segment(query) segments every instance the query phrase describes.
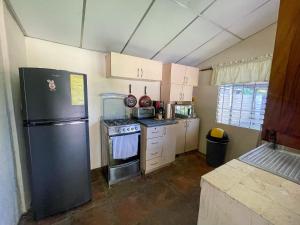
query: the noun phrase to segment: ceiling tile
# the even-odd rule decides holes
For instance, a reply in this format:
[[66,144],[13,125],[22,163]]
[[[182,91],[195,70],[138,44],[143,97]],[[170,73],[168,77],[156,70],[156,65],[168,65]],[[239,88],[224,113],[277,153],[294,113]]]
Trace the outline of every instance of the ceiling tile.
[[181,7],[172,1],[170,0],[156,0],[154,4],[146,17],[126,48],[124,53],[128,54],[147,58],[151,58],[155,54],[173,38],[190,22],[196,17],[194,13],[191,12],[191,10]]
[[217,0],[203,15],[207,18],[222,26],[226,28],[228,27],[237,21],[244,19],[244,15],[245,16],[261,5],[267,1],[268,0]]
[[199,14],[203,12],[206,8],[216,0],[183,0],[172,0],[180,6],[186,8],[188,8],[197,14]]
[[36,0],[28,0],[24,1],[16,0],[9,0],[28,36],[52,41],[65,44],[76,46],[80,46],[80,38],[81,28],[82,12],[83,4],[82,0],[63,0],[65,1],[57,0],[46,1]]
[[111,51],[120,52],[123,48],[142,17],[149,6],[151,2],[151,0],[103,0],[87,0],[86,12],[84,28],[83,43],[84,48],[102,51],[106,52]]
[[241,40],[237,38],[231,34],[227,32],[224,31],[218,35],[214,38],[202,46],[191,54],[179,61],[179,63],[187,65],[195,66],[211,57],[228,48],[234,45],[240,41]]
[[200,18],[198,18],[183,32],[173,41],[156,56],[155,59],[160,60],[166,63],[176,62],[185,56],[198,47],[202,45],[213,37],[218,33],[221,32],[221,29],[214,25]]
[[246,38],[251,35],[255,33],[276,22],[277,20],[280,2],[280,0],[271,0],[271,1],[261,7],[249,15],[241,21],[237,23],[230,27],[229,28],[230,31],[234,33],[243,38]]

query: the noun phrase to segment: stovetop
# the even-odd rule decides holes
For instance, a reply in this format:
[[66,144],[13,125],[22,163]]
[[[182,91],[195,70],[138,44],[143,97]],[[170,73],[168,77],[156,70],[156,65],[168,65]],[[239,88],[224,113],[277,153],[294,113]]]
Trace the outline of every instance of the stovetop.
[[109,126],[120,126],[125,125],[138,124],[135,120],[127,119],[116,119],[114,120],[104,120],[104,122],[107,126],[111,127]]
[[134,120],[128,119],[116,119],[112,120],[105,120],[103,121],[105,126],[107,127],[107,132],[109,136],[118,135],[124,135],[132,133],[140,132],[140,124]]

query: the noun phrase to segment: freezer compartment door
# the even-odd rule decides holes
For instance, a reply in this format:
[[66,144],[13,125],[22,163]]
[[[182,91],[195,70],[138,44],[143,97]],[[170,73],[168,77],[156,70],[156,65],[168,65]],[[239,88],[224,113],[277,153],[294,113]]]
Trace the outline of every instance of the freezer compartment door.
[[71,73],[67,71],[38,68],[19,68],[20,77],[20,81],[22,97],[22,102],[23,119],[27,121],[48,120],[56,120],[78,118],[88,118],[87,98],[86,75],[82,74]]
[[79,122],[59,123],[53,125],[26,127],[29,146],[29,162],[31,173],[32,206],[35,217],[38,219],[61,212],[80,205],[90,200],[91,196],[90,179],[90,165],[89,152],[88,129],[88,121],[77,121]]

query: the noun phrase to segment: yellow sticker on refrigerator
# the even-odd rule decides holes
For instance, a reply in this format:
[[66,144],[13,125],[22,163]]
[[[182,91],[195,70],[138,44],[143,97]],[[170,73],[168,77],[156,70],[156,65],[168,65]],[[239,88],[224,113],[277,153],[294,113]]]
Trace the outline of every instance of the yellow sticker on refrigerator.
[[84,82],[83,75],[71,74],[70,73],[70,78],[71,96],[71,104],[74,105],[84,105]]

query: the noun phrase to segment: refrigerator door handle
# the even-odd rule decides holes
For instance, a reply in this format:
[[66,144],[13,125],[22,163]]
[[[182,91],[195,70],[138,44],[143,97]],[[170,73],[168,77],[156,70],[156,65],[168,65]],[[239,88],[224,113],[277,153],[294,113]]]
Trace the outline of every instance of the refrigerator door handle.
[[86,123],[86,121],[75,121],[71,122],[65,122],[55,123],[52,125],[61,126],[66,125],[70,125],[79,124]]

